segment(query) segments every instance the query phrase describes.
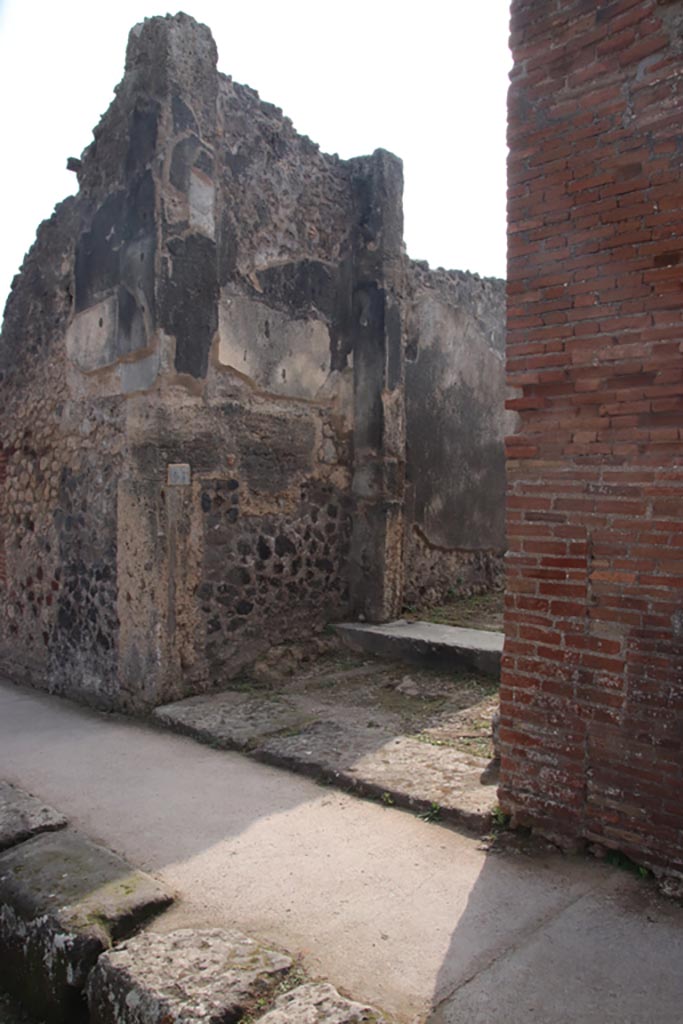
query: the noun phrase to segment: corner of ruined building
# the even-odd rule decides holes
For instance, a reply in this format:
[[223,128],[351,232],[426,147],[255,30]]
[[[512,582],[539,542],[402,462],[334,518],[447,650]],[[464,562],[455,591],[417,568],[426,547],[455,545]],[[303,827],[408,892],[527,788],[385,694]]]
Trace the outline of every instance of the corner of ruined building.
[[393,275],[399,262],[402,270],[405,261],[403,241],[403,192],[404,184],[402,159],[381,147],[370,155],[358,157],[349,161],[359,210],[360,238],[363,270],[366,275],[373,275],[381,282],[389,269]]
[[128,87],[137,91],[147,91],[158,96],[174,89],[196,94],[215,78],[217,62],[217,48],[210,29],[182,11],[177,14],[147,18],[133,27],[129,35],[126,57],[124,79],[119,89]]
[[[79,166],[80,192],[40,229],[9,306],[15,351],[41,353],[24,363],[0,416],[7,428],[5,508],[0,508],[0,541],[7,553],[6,617],[0,616],[0,644],[26,663],[16,674],[93,704],[137,710],[216,686],[261,654],[267,645],[303,635],[356,609],[369,618],[392,618],[401,611],[404,571],[406,449],[416,454],[443,434],[440,425],[406,426],[406,275],[409,265],[403,243],[403,163],[384,149],[348,162],[324,153],[254,91],[216,72],[216,47],[208,29],[184,14],[146,19],[131,31],[123,78]],[[444,558],[438,527],[459,516],[433,511],[414,522],[434,542],[427,553],[413,545],[411,583],[424,589],[425,571],[440,584],[456,563]],[[479,450],[498,437],[472,402],[454,444]],[[411,459],[416,507],[436,500],[426,481],[427,460]],[[428,356],[440,337],[437,321],[422,324],[420,343]],[[414,407],[449,411],[450,392],[435,403],[424,387]],[[467,554],[470,577],[486,575],[476,552]],[[484,357],[467,363],[476,384],[486,370]],[[477,489],[498,488],[498,477],[479,475]],[[468,543],[481,548],[480,516]],[[445,460],[438,479],[453,476]],[[442,313],[455,332],[459,318]],[[480,472],[474,456],[462,467]]]
[[199,129],[208,128],[214,123],[217,85],[217,48],[209,28],[184,13],[147,18],[135,26],[129,35],[123,78],[114,90],[115,98],[93,131],[93,142],[83,151],[78,175],[81,191],[96,198],[110,187],[123,184],[135,169],[153,160],[160,125],[161,101],[168,96],[190,95],[198,101],[193,116]]

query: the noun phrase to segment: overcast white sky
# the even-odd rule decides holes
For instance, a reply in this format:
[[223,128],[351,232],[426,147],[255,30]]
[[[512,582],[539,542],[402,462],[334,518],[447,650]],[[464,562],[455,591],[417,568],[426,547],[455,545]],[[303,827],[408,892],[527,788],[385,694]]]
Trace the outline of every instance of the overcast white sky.
[[[505,105],[510,58],[508,48],[508,0],[340,0],[257,0],[184,0],[180,8],[211,26],[219,50],[219,68],[283,109],[300,132],[308,135],[325,150],[347,158],[385,147],[403,158],[405,175],[405,233],[409,256],[443,266],[499,276],[505,275]],[[128,31],[138,20],[170,10],[153,0],[0,0],[0,90],[3,134],[0,185],[3,206],[0,257],[0,309],[39,222],[50,215],[55,204],[76,188],[76,176],[64,170],[68,155],[81,155],[122,74]]]

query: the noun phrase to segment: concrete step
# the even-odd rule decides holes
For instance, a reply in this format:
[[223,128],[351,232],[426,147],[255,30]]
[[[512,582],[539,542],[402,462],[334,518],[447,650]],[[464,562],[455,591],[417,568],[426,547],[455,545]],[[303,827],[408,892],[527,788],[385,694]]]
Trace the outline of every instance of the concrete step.
[[420,621],[398,620],[390,623],[378,625],[363,623],[343,623],[335,626],[336,631],[346,645],[352,649],[404,661],[416,665],[443,669],[470,668],[495,678],[500,678],[500,666],[505,634],[498,632],[443,625]]

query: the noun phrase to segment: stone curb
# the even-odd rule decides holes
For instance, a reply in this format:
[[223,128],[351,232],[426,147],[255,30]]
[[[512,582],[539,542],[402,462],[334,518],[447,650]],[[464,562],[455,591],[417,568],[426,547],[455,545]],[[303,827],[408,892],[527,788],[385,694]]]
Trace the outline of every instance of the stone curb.
[[46,805],[23,790],[6,782],[0,781],[0,853],[41,833],[59,830],[67,826],[67,820],[61,813]]
[[91,1024],[173,1024],[179,1022],[239,1020],[262,1002],[271,999],[277,986],[291,969],[293,960],[278,952],[262,948],[253,940],[234,930],[213,929],[207,930],[181,929],[165,934],[143,933],[102,954],[89,978],[87,992]]
[[379,1012],[372,1007],[348,1000],[340,995],[332,985],[324,983],[309,983],[293,989],[277,998],[272,1009],[258,1019],[258,1024],[385,1024],[385,1020]]
[[210,929],[204,930],[181,929],[165,934],[146,932],[101,955],[88,980],[87,995],[91,1024],[191,1024],[202,1021],[211,1022],[244,1020],[254,1024],[384,1024],[384,1018],[373,1008],[345,999],[328,983],[306,983],[278,992],[286,984],[293,965],[289,957],[260,946],[253,940],[234,930]]
[[496,792],[493,788],[489,807],[468,809],[455,802],[435,801],[412,794],[390,784],[381,784],[344,770],[338,770],[317,760],[311,760],[268,748],[268,736],[261,745],[251,746],[213,735],[210,730],[192,724],[166,712],[169,706],[163,705],[153,711],[148,720],[158,728],[180,734],[213,748],[236,752],[268,765],[293,771],[346,792],[420,815],[429,816],[430,821],[438,821],[464,828],[477,835],[488,833],[493,825],[493,808],[497,802]]
[[68,829],[28,839],[0,854],[0,985],[38,1019],[62,1024],[72,1024],[84,1018],[84,1005],[81,994],[89,974],[99,955],[116,941],[127,936],[172,902],[172,897],[154,878],[135,870],[121,858]]

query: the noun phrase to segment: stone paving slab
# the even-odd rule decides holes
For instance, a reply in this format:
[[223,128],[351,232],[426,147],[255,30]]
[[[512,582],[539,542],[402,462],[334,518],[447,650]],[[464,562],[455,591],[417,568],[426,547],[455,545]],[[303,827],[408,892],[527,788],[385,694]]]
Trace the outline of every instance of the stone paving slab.
[[311,983],[299,987],[278,997],[275,1002],[273,1009],[260,1018],[258,1024],[381,1024],[385,1020],[374,1008],[343,998],[331,984]]
[[377,625],[362,623],[343,623],[335,626],[337,633],[350,648],[387,657],[398,658],[417,665],[446,668],[468,667],[496,678],[500,678],[500,666],[505,634],[499,632],[444,625],[420,621],[397,620],[391,623]]
[[38,1018],[73,1023],[82,1011],[81,990],[100,953],[114,941],[129,935],[133,930],[172,902],[172,897],[155,879],[134,869],[120,857],[68,830],[33,837],[0,855],[0,985],[17,998]]
[[59,812],[43,803],[22,790],[0,780],[0,852],[41,833],[55,831],[65,827],[67,823],[66,818]]
[[292,967],[292,959],[278,952],[262,948],[253,940],[238,932],[219,929],[202,930],[182,929],[165,934],[144,933],[101,955],[88,983],[87,994],[91,1024],[192,1024],[203,1021],[216,1022],[234,1021],[251,1012],[270,995]]
[[178,731],[191,735],[197,739],[226,749],[247,750],[258,745],[260,738],[282,730],[302,728],[310,721],[305,710],[299,709],[290,701],[273,696],[266,698],[228,690],[222,693],[198,696],[157,708],[154,712],[154,717],[157,721]]

